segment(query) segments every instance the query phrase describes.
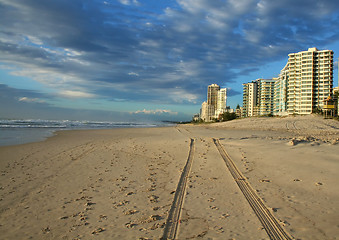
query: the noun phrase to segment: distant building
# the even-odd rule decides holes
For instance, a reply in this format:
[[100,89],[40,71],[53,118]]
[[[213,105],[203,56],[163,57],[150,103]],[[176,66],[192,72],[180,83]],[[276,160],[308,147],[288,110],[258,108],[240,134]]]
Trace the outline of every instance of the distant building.
[[215,117],[218,118],[220,114],[222,114],[227,111],[226,110],[227,106],[226,107],[227,99],[227,89],[225,88],[223,88],[218,91],[217,107],[216,110]]
[[236,115],[238,119],[239,118],[242,117],[243,107],[240,107],[235,110],[236,111]]
[[258,91],[257,83],[256,81],[252,81],[252,82],[244,84],[243,85],[243,117],[247,117],[256,116],[257,114],[256,108],[257,106],[257,89]]
[[[333,87],[333,100],[336,106],[335,107],[335,116],[339,116],[339,87],[335,87],[334,89]],[[338,82],[339,84],[339,81]]]
[[333,94],[333,51],[329,50],[322,50],[320,51],[316,48],[309,48],[308,51],[303,51],[296,53],[290,53],[288,61],[284,68],[281,71],[278,78],[268,79],[258,79],[249,83],[243,84],[243,108],[242,117],[249,117],[259,115],[276,115],[281,116],[289,114],[309,114],[320,111],[329,111],[328,107],[331,99],[335,101]]
[[309,48],[308,51],[304,51],[296,53],[289,54],[288,65],[287,97],[287,110],[288,114],[310,114],[323,108],[325,99],[332,95],[333,81],[333,51],[329,50],[324,50],[320,51],[315,48]]
[[218,95],[219,89],[220,91],[220,86],[219,86],[216,84],[212,84],[208,86],[207,99],[207,104],[213,106],[215,110],[217,107]]
[[207,93],[207,101],[202,103],[201,111],[200,116],[201,120],[208,122],[215,120],[213,119],[218,119],[219,115],[225,112],[226,110],[227,93],[227,89],[225,88],[220,89],[220,86],[216,84],[212,84],[208,86]]
[[208,105],[206,101],[205,100],[202,104],[200,112],[200,116],[201,120],[206,121],[207,121],[208,117]]
[[275,82],[274,87],[274,106],[273,115],[282,116],[288,115],[287,114],[287,91],[288,71],[288,65],[287,63],[280,73],[279,76]]
[[274,85],[276,79],[258,79],[249,83],[243,84],[243,117],[249,117],[263,115],[273,115]]
[[198,122],[200,118],[200,115],[199,114],[195,114],[192,119],[194,122]]
[[258,88],[257,95],[258,101],[257,99],[258,105],[258,115],[264,116],[269,115],[273,115],[274,103],[274,84],[277,79],[278,78],[275,78],[271,79],[258,79],[256,80],[258,84],[257,83]]

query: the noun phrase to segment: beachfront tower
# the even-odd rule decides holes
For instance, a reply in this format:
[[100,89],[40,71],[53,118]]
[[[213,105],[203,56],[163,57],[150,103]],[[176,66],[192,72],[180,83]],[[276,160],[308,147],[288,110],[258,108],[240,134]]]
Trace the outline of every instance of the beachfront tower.
[[249,117],[257,115],[257,86],[258,88],[257,83],[256,81],[251,81],[253,82],[243,84],[243,117]]
[[288,114],[310,114],[318,111],[322,109],[324,104],[324,100],[332,95],[333,83],[333,50],[322,50],[320,51],[316,48],[309,48],[308,51],[304,51],[296,53],[289,54],[288,65],[287,97],[287,110]]
[[219,89],[220,91],[220,86],[219,86],[216,84],[212,84],[208,86],[207,100],[207,104],[213,106],[215,110],[217,108],[218,94]]
[[272,78],[274,79],[257,79],[258,91],[257,90],[258,115],[265,116],[273,115],[274,103],[274,85],[277,78]]
[[221,113],[222,114],[226,112],[227,95],[227,88],[222,88],[218,91],[217,106],[215,116],[217,119]]
[[280,73],[279,76],[275,82],[274,87],[274,112],[273,114],[277,116],[283,116],[287,115],[287,91],[288,71],[288,65],[287,63]]

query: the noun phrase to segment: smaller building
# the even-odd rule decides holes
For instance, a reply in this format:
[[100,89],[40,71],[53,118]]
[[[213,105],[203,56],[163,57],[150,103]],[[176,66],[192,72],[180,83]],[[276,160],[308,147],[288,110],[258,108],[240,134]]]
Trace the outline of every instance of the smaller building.
[[332,98],[330,95],[328,98],[324,100],[323,107],[323,113],[325,118],[333,118],[335,116],[337,104]]
[[199,122],[200,118],[200,115],[199,114],[195,114],[192,119],[193,122]]
[[214,121],[214,120],[219,118],[220,115],[226,112],[227,90],[228,89],[224,88],[220,89],[220,86],[216,84],[212,84],[208,86],[207,93],[207,101],[203,102],[201,108],[200,114],[200,118],[202,121],[209,122]]
[[273,98],[274,100],[274,84],[276,79],[260,79],[247,83],[243,84],[243,117],[261,116],[268,115],[273,115],[274,103]]

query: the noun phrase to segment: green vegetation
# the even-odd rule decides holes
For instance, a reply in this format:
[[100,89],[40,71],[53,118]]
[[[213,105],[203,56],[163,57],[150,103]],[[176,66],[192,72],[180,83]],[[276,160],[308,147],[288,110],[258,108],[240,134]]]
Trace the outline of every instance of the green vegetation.
[[221,122],[222,121],[228,121],[233,120],[237,118],[236,113],[233,112],[233,113],[226,112],[222,114]]

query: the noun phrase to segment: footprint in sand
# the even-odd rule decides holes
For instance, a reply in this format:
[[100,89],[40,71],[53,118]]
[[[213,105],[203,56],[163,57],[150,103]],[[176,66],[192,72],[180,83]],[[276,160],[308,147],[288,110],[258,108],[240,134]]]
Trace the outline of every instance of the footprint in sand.
[[133,228],[137,226],[137,224],[130,222],[129,222],[125,224],[125,227],[129,229]]
[[150,202],[153,203],[159,202],[158,201],[158,199],[159,197],[155,195],[151,195],[148,197]]
[[225,213],[223,214],[218,218],[223,219],[230,217],[230,215]]
[[223,233],[224,232],[223,227],[221,227],[215,226],[214,229],[217,233]]
[[126,215],[132,215],[138,213],[138,211],[133,209],[129,210],[127,210],[127,211],[123,213]]
[[104,229],[106,228],[102,228],[100,227],[96,229],[91,232],[91,234],[96,234],[96,235],[106,230]]
[[128,202],[130,201],[124,200],[118,203],[114,202],[113,205],[114,203],[114,207],[119,207],[124,206],[130,203]]

